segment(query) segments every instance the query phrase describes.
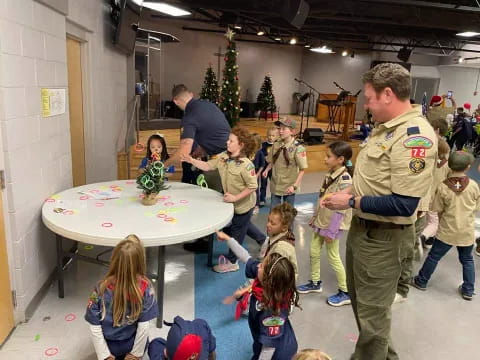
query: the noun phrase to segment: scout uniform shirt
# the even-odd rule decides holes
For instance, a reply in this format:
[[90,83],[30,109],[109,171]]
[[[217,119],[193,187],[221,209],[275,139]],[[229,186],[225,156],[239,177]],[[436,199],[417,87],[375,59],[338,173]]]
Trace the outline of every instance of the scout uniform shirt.
[[[258,359],[263,346],[276,348],[271,360],[291,360],[298,350],[298,346],[295,334],[288,317],[290,312],[290,306],[281,309],[279,315],[275,316],[271,310],[265,309],[262,302],[253,291],[250,299],[248,320],[253,340],[253,355],[252,360]],[[247,278],[258,279],[258,271],[259,261],[250,258],[247,263],[245,269],[245,274]]]
[[475,240],[475,211],[480,211],[480,190],[476,182],[465,176],[460,178],[449,178],[439,185],[433,204],[432,210],[438,212],[440,218],[438,231],[436,237],[445,243],[454,246],[470,246],[474,244]]
[[[412,109],[387,122],[379,124],[372,132],[366,142],[360,145],[361,149],[357,157],[355,172],[353,179],[354,195],[359,196],[381,196],[394,194],[421,198],[427,195],[428,191],[432,184],[432,178],[437,156],[437,138],[432,127],[419,113],[416,109]],[[413,224],[416,220],[416,213],[409,217],[393,216],[384,216],[362,212],[360,209],[355,209],[354,214],[363,219],[400,224]]]
[[[236,195],[242,192],[245,188],[254,189],[254,190],[258,188],[258,184],[254,165],[247,157],[243,157],[236,159],[231,159],[227,153],[228,152],[223,152],[217,157],[208,161],[208,164],[212,170],[218,169],[220,176],[224,193],[229,193],[233,195]],[[248,196],[234,203],[234,210],[236,214],[244,214],[254,207],[256,203],[256,194],[255,191]]]
[[[288,187],[293,186],[297,178],[299,171],[306,169],[308,167],[305,147],[297,144],[293,137],[290,142],[284,144],[283,140],[279,140],[275,141],[267,157],[267,162],[272,165],[272,176],[270,185],[272,194],[280,196],[285,195]],[[273,156],[279,152],[280,151],[279,155],[274,164],[273,162]]]
[[114,326],[113,313],[113,303],[115,287],[113,283],[109,284],[101,296],[97,285],[90,296],[85,316],[85,320],[92,325],[101,325],[104,337],[112,354],[125,354],[131,351],[133,347],[137,329],[137,322],[143,322],[150,321],[158,316],[158,309],[153,288],[147,280],[143,279],[140,282],[140,287],[143,297],[143,309],[139,317],[136,321],[130,321],[127,314],[124,324],[120,326]]
[[436,192],[439,186],[443,181],[447,179],[450,169],[448,166],[448,160],[444,159],[445,160],[438,160],[434,170],[432,186],[430,193],[431,197],[430,201],[430,205],[432,205],[435,198]]
[[[343,166],[332,173],[327,173],[325,177],[325,182],[321,189],[319,195],[321,198],[328,194],[341,191],[352,185],[352,178],[348,172],[346,167]],[[313,223],[314,226],[320,229],[328,229],[332,215],[336,212],[344,214],[342,222],[339,229],[342,230],[349,230],[352,217],[352,209],[343,210],[337,210],[333,211],[326,208],[318,208],[317,210],[315,219]]]
[[427,116],[428,121],[431,121],[435,119],[439,119],[446,120],[446,116],[449,114],[455,115],[456,110],[452,107],[444,107],[440,105],[441,106],[435,106],[427,110],[426,118]]

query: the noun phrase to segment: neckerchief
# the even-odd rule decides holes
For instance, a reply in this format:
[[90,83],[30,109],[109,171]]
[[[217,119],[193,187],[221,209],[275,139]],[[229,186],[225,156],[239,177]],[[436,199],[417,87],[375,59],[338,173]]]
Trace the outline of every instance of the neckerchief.
[[437,168],[441,168],[447,161],[448,163],[448,159],[443,159],[439,162],[437,162]]
[[322,197],[330,185],[334,183],[338,178],[347,172],[349,171],[345,168],[345,170],[339,174],[334,178],[331,175],[334,173],[330,173],[326,175],[320,191],[319,197]]
[[286,146],[284,145],[282,145],[278,151],[273,155],[272,160],[272,164],[275,164],[279,157],[281,152],[283,152],[283,154],[285,161],[288,167],[290,165],[290,161],[288,156],[288,152]]
[[466,175],[461,177],[453,177],[447,178],[444,182],[445,185],[451,190],[456,193],[459,193],[464,191],[469,183],[469,179]]

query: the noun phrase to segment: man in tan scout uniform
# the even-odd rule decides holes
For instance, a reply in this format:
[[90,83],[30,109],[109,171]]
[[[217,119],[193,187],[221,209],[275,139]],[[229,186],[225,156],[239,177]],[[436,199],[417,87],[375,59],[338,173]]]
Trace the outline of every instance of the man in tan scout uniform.
[[391,309],[400,276],[402,262],[413,245],[415,214],[420,198],[426,195],[431,184],[437,149],[436,137],[432,128],[409,103],[411,81],[409,72],[398,64],[380,64],[363,75],[365,107],[369,109],[378,125],[373,131],[358,156],[353,181],[353,195],[347,192],[335,193],[321,203],[331,210],[354,208],[354,214],[347,240],[346,260],[347,284],[359,332],[353,360],[393,360],[399,358],[392,346],[390,337]]
[[308,167],[305,147],[297,143],[294,137],[296,126],[296,121],[288,117],[279,120],[275,123],[279,128],[280,139],[273,144],[266,160],[269,164],[262,174],[265,179],[268,175],[268,172],[272,169],[272,176],[270,185],[271,189],[271,208],[285,201],[294,206],[295,194],[299,187],[305,170]]

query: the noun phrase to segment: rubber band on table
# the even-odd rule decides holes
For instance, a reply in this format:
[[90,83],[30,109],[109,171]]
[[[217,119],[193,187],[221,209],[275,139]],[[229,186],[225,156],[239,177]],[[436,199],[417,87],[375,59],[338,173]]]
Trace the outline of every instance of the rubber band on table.
[[96,207],[101,207],[105,206],[105,203],[101,202],[98,202],[96,203],[95,204]]
[[168,222],[176,222],[176,219],[172,217],[167,217],[163,219],[165,220],[163,221]]
[[52,348],[47,348],[44,353],[45,355],[51,357],[49,356],[54,356],[58,354],[59,350],[59,349],[55,347],[50,347]]
[[174,202],[166,202],[165,201],[164,206],[173,206],[174,204]]
[[157,217],[160,218],[165,218],[163,219],[167,218],[167,214],[159,213],[161,214],[157,214]]
[[188,200],[180,200],[179,202],[182,204],[188,204],[189,203]]
[[62,213],[62,214],[67,215],[74,215],[74,211],[72,210],[64,210]]
[[56,201],[55,199],[51,198],[47,198],[45,201],[45,202],[52,203]]
[[67,314],[64,318],[66,320],[64,321],[70,322],[76,320],[76,315],[72,313]]
[[86,200],[90,199],[90,196],[86,195],[83,195],[78,199],[82,200]]
[[106,223],[102,223],[101,226],[105,228],[109,228],[113,227],[113,224],[110,222],[104,222]]
[[135,181],[130,180],[128,181],[124,182],[127,184],[135,184]]

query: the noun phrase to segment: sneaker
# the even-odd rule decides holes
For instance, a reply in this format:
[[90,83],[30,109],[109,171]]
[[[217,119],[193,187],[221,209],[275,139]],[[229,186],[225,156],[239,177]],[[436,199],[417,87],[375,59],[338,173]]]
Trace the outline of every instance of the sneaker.
[[329,305],[337,307],[351,304],[351,300],[350,297],[347,292],[340,290],[339,289],[338,293],[327,298],[327,302]]
[[473,295],[475,294],[468,294],[464,292],[463,291],[462,285],[460,285],[458,289],[459,292],[463,299],[468,300],[466,301],[470,301],[473,299]]
[[478,256],[480,256],[480,238],[477,238],[476,241],[476,245],[477,243],[475,250],[475,254]]
[[313,292],[317,293],[321,293],[323,291],[322,286],[322,281],[314,282],[310,280],[307,284],[301,285],[297,287],[297,291],[302,294],[307,294]]
[[265,205],[265,201],[260,201],[259,204],[260,207],[264,207]]
[[401,303],[407,301],[407,297],[402,295],[398,293],[396,293],[395,296],[393,303]]
[[208,241],[202,238],[192,243],[187,243],[183,244],[184,251],[185,250],[190,252],[201,253],[207,253],[208,251]]
[[253,211],[253,215],[255,215],[259,213],[259,207],[257,206],[256,205]]
[[432,246],[435,240],[435,237],[431,237],[425,240],[425,247],[426,249],[430,249]]
[[427,286],[421,285],[418,281],[417,276],[413,277],[410,284],[411,285],[416,288],[420,290],[425,291],[427,288]]
[[220,273],[234,272],[239,270],[239,268],[238,261],[234,263],[231,262],[222,255],[219,258],[218,264],[213,267],[213,271]]

